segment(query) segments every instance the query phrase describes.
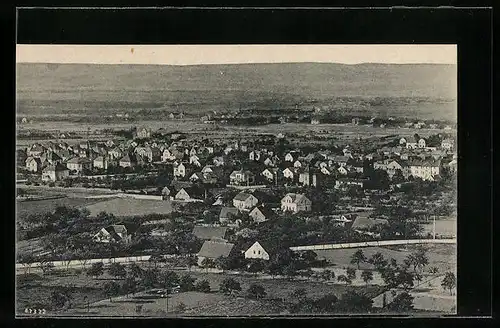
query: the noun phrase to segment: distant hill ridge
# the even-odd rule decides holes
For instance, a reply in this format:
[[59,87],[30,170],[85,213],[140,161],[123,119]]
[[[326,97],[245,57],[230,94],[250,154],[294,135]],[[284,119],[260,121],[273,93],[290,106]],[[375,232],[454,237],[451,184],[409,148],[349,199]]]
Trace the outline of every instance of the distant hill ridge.
[[17,63],[17,90],[21,99],[57,99],[58,95],[76,92],[81,96],[96,97],[105,101],[106,92],[134,91],[141,92],[197,91],[210,93],[224,91],[233,92],[283,94],[318,99],[347,96],[376,97],[424,97],[446,99],[456,99],[457,79],[456,65],[442,64],[389,64],[367,63],[353,65],[329,63],[292,63],[201,65],[183,66],[160,65],[121,65]]

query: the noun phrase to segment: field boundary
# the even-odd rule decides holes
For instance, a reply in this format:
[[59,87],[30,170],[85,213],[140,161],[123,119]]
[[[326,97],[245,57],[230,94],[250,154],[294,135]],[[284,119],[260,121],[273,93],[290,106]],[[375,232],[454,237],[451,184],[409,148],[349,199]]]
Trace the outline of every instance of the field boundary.
[[371,241],[370,242],[350,243],[326,244],[317,245],[297,246],[290,247],[290,250],[294,251],[317,250],[339,249],[354,248],[370,247],[385,246],[396,245],[419,244],[456,244],[457,240],[454,238],[449,239],[422,239],[400,240]]

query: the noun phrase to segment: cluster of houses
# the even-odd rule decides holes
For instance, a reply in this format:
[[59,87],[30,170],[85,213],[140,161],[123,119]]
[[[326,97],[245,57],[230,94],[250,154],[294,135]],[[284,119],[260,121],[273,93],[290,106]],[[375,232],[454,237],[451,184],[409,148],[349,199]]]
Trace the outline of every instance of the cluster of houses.
[[[18,152],[18,162],[30,172],[42,174],[42,179],[48,181],[61,180],[71,175],[80,175],[93,170],[106,170],[113,166],[127,168],[146,165],[171,165],[174,179],[207,184],[215,184],[227,180],[231,186],[249,186],[257,184],[269,184],[318,186],[327,182],[333,176],[336,188],[352,184],[363,186],[363,174],[366,168],[366,160],[373,164],[373,168],[385,170],[392,177],[399,169],[406,179],[410,176],[431,180],[438,176],[444,164],[452,170],[456,170],[455,141],[447,137],[442,140],[440,147],[429,147],[424,138],[417,139],[401,138],[398,145],[393,147],[382,146],[376,152],[366,153],[359,150],[355,151],[347,145],[341,152],[322,149],[307,153],[292,149],[284,152],[279,152],[273,147],[265,147],[249,141],[232,141],[221,144],[205,144],[183,140],[166,142],[151,138],[151,130],[145,128],[136,130],[134,139],[117,142],[110,140],[103,142],[94,142],[86,141],[71,145],[63,141],[52,141],[44,144],[36,143]],[[239,165],[240,169],[227,172],[227,167],[233,167]]]

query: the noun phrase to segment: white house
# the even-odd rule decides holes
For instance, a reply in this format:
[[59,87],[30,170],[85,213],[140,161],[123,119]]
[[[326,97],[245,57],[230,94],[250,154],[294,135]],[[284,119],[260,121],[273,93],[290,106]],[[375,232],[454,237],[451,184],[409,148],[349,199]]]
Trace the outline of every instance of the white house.
[[410,173],[413,177],[418,177],[425,180],[433,181],[435,177],[440,174],[440,165],[441,167],[440,161],[428,160],[421,160],[417,159],[419,160],[414,160],[409,163]]
[[68,177],[69,175],[69,171],[64,165],[60,164],[57,164],[53,165],[48,165],[42,172],[42,181],[51,181],[53,182],[61,180]]
[[256,241],[256,242],[245,251],[244,255],[245,259],[256,259],[269,260],[270,256],[269,254],[260,243]]
[[425,148],[426,146],[426,140],[422,138],[421,137],[418,141],[418,148]]
[[294,213],[301,212],[306,212],[311,211],[312,203],[305,195],[301,194],[292,193],[288,193],[282,198],[281,203],[281,211],[290,211]]
[[441,143],[441,148],[445,149],[446,150],[452,150],[454,147],[454,140],[452,139],[444,139]]
[[106,243],[120,242],[127,243],[131,241],[131,236],[128,232],[125,226],[120,224],[116,225],[112,225],[108,227],[102,229],[92,237],[95,242]]
[[240,193],[236,195],[233,199],[233,206],[238,209],[241,210],[248,210],[256,206],[258,202],[258,199],[254,196],[253,195],[248,193],[240,192]]

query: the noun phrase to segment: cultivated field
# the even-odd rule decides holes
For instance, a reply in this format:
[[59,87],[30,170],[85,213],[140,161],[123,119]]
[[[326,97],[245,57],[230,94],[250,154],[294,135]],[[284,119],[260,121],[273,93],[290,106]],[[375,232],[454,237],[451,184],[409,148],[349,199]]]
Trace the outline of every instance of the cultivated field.
[[128,198],[117,198],[113,199],[102,201],[86,206],[86,208],[91,212],[91,216],[95,216],[104,211],[110,214],[112,214],[118,217],[125,216],[140,216],[150,214],[168,214],[172,212],[172,205],[170,201],[147,200]]
[[17,202],[16,207],[17,205],[17,219],[20,220],[31,214],[51,212],[55,210],[58,206],[77,207],[95,203],[100,200],[93,199],[77,198],[63,197],[63,198],[43,200],[37,200],[29,201]]
[[[428,250],[427,254],[429,258],[429,262],[428,267],[437,267],[440,272],[455,271],[456,263],[456,245],[440,244],[442,245],[427,245],[425,246]],[[339,267],[351,267],[356,268],[357,266],[350,263],[352,255],[358,250],[353,248],[351,249],[318,250],[316,252],[319,258],[324,258]],[[369,258],[374,254],[378,252],[382,253],[385,258],[388,259],[395,258],[400,264],[415,248],[414,244],[405,248],[365,247],[367,248],[361,248],[366,257]],[[373,269],[373,265],[366,263],[360,263],[360,269]]]

